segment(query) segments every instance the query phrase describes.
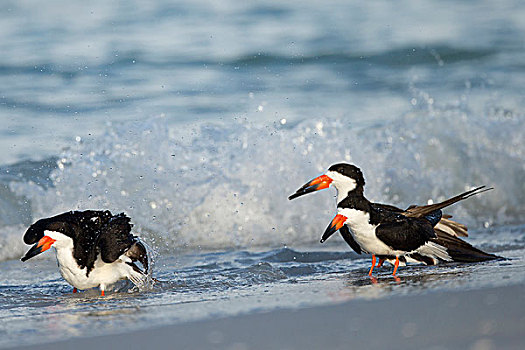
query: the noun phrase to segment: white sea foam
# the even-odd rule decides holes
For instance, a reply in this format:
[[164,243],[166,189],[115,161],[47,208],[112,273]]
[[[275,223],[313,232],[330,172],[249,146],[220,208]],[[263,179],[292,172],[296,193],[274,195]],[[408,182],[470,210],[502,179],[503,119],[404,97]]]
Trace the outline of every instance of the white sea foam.
[[18,259],[22,257],[24,252],[28,250],[28,246],[24,244],[22,240],[22,236],[25,231],[26,227],[23,225],[12,225],[0,228],[0,261],[8,260],[13,259]]
[[404,207],[414,203],[425,203],[431,198],[436,201],[458,193],[472,186],[484,185],[493,186],[495,190],[448,209],[460,221],[476,227],[494,223],[499,224],[518,222],[525,208],[523,181],[525,153],[523,117],[488,108],[485,118],[473,117],[468,110],[456,107],[441,110],[429,109],[416,110],[392,123],[358,128],[339,120],[323,120],[307,121],[297,124],[256,125],[245,122],[192,124],[170,129],[164,118],[155,118],[139,123],[131,123],[111,127],[103,137],[76,143],[60,155],[57,169],[50,174],[53,186],[46,188],[32,182],[11,182],[10,190],[30,201],[34,220],[72,209],[104,208],[116,212],[123,211],[132,217],[136,232],[141,233],[161,251],[175,247],[241,247],[259,245],[275,246],[316,241],[335,212],[334,190],[329,190],[290,201],[286,197],[308,180],[320,174],[330,165],[339,161],[353,162],[363,169],[367,183],[366,193],[372,200],[397,204]]

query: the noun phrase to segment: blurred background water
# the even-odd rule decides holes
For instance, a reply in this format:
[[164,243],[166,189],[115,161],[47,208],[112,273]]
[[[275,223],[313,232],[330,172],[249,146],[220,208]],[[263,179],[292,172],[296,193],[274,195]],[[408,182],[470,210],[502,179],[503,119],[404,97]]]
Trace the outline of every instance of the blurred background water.
[[[106,209],[131,215],[136,231],[168,262],[179,254],[201,254],[201,249],[236,252],[216,258],[236,261],[245,249],[268,250],[271,256],[290,245],[308,250],[321,249],[316,242],[335,211],[332,191],[290,202],[285,198],[298,187],[337,161],[354,162],[364,170],[369,199],[405,206],[443,198],[477,185],[495,186],[495,190],[450,209],[451,214],[475,230],[470,241],[492,251],[523,250],[525,239],[521,227],[525,205],[525,63],[525,7],[521,1],[379,1],[367,3],[342,1],[249,1],[84,1],[1,1],[0,7],[0,261],[5,261],[3,268],[18,276],[18,259],[26,249],[20,236],[33,220],[73,209]],[[4,278],[7,296],[0,304],[10,305],[17,278]],[[315,270],[320,273],[337,273],[351,268],[346,263],[331,270]],[[180,266],[176,263],[164,265],[164,273],[175,273]],[[348,251],[338,238],[331,249]],[[58,272],[48,280],[55,287],[59,280]],[[256,263],[250,260],[242,267],[249,269]],[[276,280],[291,281],[286,273]],[[351,260],[350,266],[364,267]]]

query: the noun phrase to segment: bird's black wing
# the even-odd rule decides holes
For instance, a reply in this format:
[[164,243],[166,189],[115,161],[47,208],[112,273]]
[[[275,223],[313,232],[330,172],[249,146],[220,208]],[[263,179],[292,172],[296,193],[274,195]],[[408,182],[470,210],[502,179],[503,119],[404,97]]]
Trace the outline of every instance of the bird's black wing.
[[111,218],[107,224],[102,228],[98,238],[97,245],[100,249],[101,257],[105,263],[111,263],[115,261],[124,253],[129,250],[136,240],[136,237],[131,234],[132,225],[130,223],[130,218],[123,213],[121,213]]
[[[135,241],[129,250],[125,252],[125,255],[131,258],[132,262],[128,264],[132,266],[135,271],[140,272],[147,275],[149,268],[149,263],[146,246],[137,238],[135,236]],[[138,261],[142,264],[143,270],[142,270],[134,263]]]
[[344,225],[338,230],[345,241],[357,254],[361,254],[362,250],[358,243],[355,241],[349,229],[346,225]]
[[421,214],[415,215],[411,210],[423,208],[424,207],[413,205],[405,210],[399,208],[391,205],[385,204],[375,203],[371,203],[371,207],[377,211],[382,212],[392,212],[401,214],[408,217],[423,217],[426,219],[434,226],[441,220],[443,214],[439,208],[437,209],[421,211]]
[[420,206],[413,205],[407,208],[404,213],[405,216],[416,217],[423,217],[437,210],[442,209],[451,205],[457,202],[464,200],[468,198],[482,193],[494,189],[492,188],[486,188],[486,186],[481,186],[476,188],[469,191],[464,192],[458,195],[438,203]]
[[405,217],[402,215],[395,215],[389,218],[384,218],[381,223],[376,227],[376,237],[394,250],[413,251],[426,243],[432,238],[436,237],[431,223],[424,219],[412,218]]

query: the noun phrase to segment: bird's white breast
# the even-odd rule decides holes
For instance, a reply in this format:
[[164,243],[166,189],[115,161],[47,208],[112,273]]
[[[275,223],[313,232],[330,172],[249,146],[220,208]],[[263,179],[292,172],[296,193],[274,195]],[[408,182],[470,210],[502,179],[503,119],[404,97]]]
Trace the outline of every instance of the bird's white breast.
[[372,225],[370,222],[370,214],[364,211],[348,208],[339,208],[337,213],[344,215],[348,219],[344,222],[351,230],[357,243],[361,246],[362,249],[371,254],[382,255],[395,255],[394,251],[376,237],[375,230],[378,225]]
[[129,277],[132,272],[132,267],[124,263],[122,260],[118,259],[114,262],[109,264],[102,261],[99,254],[94,264],[94,268],[90,272],[88,277],[87,272],[87,267],[80,268],[73,256],[72,251],[73,250],[57,249],[57,258],[60,272],[64,279],[74,286],[79,289],[87,289],[97,287],[101,285],[106,286],[114,283],[121,279]]

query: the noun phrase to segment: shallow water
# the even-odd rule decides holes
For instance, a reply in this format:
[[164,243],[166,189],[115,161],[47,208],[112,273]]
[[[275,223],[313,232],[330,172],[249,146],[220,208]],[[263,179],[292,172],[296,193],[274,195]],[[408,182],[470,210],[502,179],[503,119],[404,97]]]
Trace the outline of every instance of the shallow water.
[[[119,289],[101,297],[96,289],[73,294],[72,289],[59,275],[55,260],[48,258],[31,260],[24,264],[18,261],[1,262],[2,278],[0,286],[0,347],[46,342],[74,337],[119,333],[163,325],[285,308],[301,308],[317,305],[326,305],[354,299],[384,298],[397,295],[411,295],[440,290],[466,290],[525,283],[525,230],[522,226],[501,228],[491,233],[483,231],[473,233],[473,241],[483,248],[493,251],[508,259],[476,264],[445,264],[432,267],[418,266],[400,267],[398,282],[390,276],[392,267],[387,264],[377,271],[377,279],[370,279],[367,274],[370,260],[349,251],[342,243],[337,241],[322,249],[318,247],[284,248],[268,250],[237,250],[206,252],[180,252],[175,255],[164,255],[157,260],[154,275],[159,281],[149,289],[140,291],[125,285],[119,285]],[[505,239],[489,245],[481,243],[495,234]]]
[[[132,329],[277,308],[327,304],[355,298],[381,297],[439,289],[482,288],[523,282],[525,189],[525,127],[523,86],[525,82],[525,6],[518,0],[444,3],[432,0],[364,3],[302,1],[300,6],[280,1],[255,1],[240,5],[238,1],[191,1],[109,2],[100,0],[83,3],[4,1],[0,6],[0,268],[0,346],[127,331]],[[369,199],[405,207],[443,199],[473,186],[486,185],[495,189],[446,210],[470,228],[470,243],[511,259],[481,264],[407,268],[400,271],[401,282],[396,284],[385,267],[375,285],[366,275],[369,259],[354,254],[337,238],[320,246],[319,237],[334,214],[334,191],[328,190],[289,202],[286,196],[339,160],[352,162],[363,168]],[[105,209],[130,215],[136,232],[158,253],[154,276],[162,281],[147,291],[128,290],[126,286],[102,299],[93,290],[75,295],[59,275],[52,255],[22,263],[18,260],[27,249],[20,237],[33,221],[73,209]]]

